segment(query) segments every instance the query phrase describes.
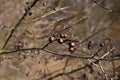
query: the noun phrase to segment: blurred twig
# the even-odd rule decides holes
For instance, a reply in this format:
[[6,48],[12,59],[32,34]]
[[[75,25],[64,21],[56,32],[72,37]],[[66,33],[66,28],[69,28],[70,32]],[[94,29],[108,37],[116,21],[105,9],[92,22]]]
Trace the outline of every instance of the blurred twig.
[[115,12],[120,13],[120,9],[117,10],[113,10],[106,7],[102,5],[97,1],[95,0],[91,0],[91,1],[99,6],[104,9],[108,11],[109,12]]

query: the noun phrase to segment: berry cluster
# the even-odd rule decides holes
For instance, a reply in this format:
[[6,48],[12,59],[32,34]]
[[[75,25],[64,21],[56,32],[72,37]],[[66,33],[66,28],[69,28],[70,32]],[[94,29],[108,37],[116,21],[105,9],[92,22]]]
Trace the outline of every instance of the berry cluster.
[[69,52],[74,52],[75,50],[76,41],[74,40],[69,39],[67,34],[65,33],[61,33],[57,35],[51,35],[53,36],[49,37],[49,41],[50,43],[56,41],[61,44],[66,43],[68,44],[69,48]]

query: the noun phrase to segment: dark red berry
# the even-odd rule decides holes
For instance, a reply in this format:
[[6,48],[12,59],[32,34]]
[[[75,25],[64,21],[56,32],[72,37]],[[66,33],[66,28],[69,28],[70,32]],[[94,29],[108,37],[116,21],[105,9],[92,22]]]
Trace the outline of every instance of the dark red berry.
[[73,41],[69,43],[70,48],[71,47],[75,46],[75,41],[74,43]]
[[69,47],[69,52],[74,52],[75,48],[73,47]]
[[48,4],[45,2],[44,1],[43,6],[46,6]]
[[61,38],[59,39],[58,40],[59,43],[63,43],[65,41]]
[[51,42],[55,41],[55,36],[54,38],[53,36],[49,38],[50,43]]
[[67,38],[67,34],[64,34],[64,38]]
[[61,33],[60,36],[62,38],[66,38],[67,36],[67,34],[63,33]]
[[63,32],[62,34],[61,32],[60,37],[63,38],[64,36]]

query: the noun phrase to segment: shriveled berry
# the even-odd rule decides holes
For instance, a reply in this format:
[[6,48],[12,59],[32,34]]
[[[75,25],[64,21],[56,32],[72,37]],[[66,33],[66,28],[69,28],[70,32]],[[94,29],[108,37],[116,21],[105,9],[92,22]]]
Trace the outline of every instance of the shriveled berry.
[[55,36],[54,38],[53,36],[49,38],[50,43],[51,42],[55,41]]

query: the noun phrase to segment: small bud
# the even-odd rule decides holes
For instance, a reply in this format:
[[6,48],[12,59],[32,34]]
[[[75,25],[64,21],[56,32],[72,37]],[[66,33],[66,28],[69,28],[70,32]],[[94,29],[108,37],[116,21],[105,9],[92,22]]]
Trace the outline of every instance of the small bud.
[[29,12],[29,16],[33,15],[32,14],[32,12]]
[[49,38],[49,42],[51,42],[55,41],[55,36],[54,38],[53,36]]
[[26,9],[25,7],[25,11],[28,11],[27,7]]

